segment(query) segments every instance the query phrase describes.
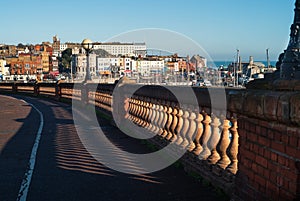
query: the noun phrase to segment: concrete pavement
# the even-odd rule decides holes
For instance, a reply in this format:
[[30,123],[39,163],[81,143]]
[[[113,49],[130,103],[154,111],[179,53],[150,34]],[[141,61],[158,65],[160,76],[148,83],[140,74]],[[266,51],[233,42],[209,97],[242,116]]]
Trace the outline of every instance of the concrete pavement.
[[[90,200],[160,200],[226,200],[218,195],[212,187],[203,185],[187,175],[182,169],[171,166],[163,170],[148,175],[130,175],[117,172],[106,167],[97,161],[86,151],[77,134],[72,117],[72,109],[70,105],[45,99],[38,99],[30,97],[17,96],[13,97],[0,95],[0,169],[1,173],[0,190],[0,200],[17,200],[24,175],[28,168],[28,164],[40,125],[41,119],[39,113],[29,104],[31,104],[43,114],[44,122],[41,134],[41,138],[38,144],[36,159],[31,181],[28,187],[28,194],[25,200]],[[128,151],[142,153],[148,153],[149,149],[138,140],[130,138],[114,127],[105,119],[99,117],[99,123],[112,142]]]

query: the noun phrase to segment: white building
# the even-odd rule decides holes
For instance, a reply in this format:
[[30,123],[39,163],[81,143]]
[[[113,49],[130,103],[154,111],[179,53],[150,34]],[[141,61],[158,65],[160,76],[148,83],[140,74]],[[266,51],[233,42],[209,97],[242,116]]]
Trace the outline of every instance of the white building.
[[112,71],[117,71],[117,69],[121,69],[120,68],[123,64],[123,59],[115,57],[111,58],[107,58],[97,57],[96,62],[96,73],[99,75],[110,75]]
[[137,63],[137,67],[136,67],[139,74],[141,74],[143,76],[149,76],[155,74],[159,74],[163,71],[164,65],[165,64],[164,60],[138,60]]
[[6,75],[10,75],[9,71],[9,67],[6,67],[6,60],[4,59],[0,59],[0,75],[2,76]]
[[58,57],[52,56],[52,71],[58,71],[59,69],[59,62],[57,58]]
[[[72,60],[72,68],[76,70],[76,76],[79,78],[84,78],[86,73],[87,61],[86,55],[84,54],[80,54],[76,55],[73,55]],[[89,57],[89,64],[90,72],[91,76],[96,76],[96,54],[90,54]]]
[[62,44],[60,44],[60,52],[62,52],[68,48],[68,45],[64,43]]
[[102,49],[108,52],[109,54],[117,56],[121,55],[130,56],[138,56],[140,55],[144,57],[146,54],[146,52],[147,48],[145,43],[127,43],[114,42],[110,43],[95,43],[93,48],[96,49]]

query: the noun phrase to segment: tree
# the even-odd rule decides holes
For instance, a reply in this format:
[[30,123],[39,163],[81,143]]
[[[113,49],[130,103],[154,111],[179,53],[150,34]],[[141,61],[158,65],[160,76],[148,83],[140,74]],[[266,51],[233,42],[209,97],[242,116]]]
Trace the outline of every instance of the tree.
[[26,46],[21,43],[20,43],[16,46],[19,48],[26,48],[24,47]]
[[62,72],[68,72],[70,71],[72,56],[71,58],[72,54],[72,50],[73,49],[69,48],[67,49],[62,52],[62,56],[60,57],[58,57],[59,65],[59,71]]

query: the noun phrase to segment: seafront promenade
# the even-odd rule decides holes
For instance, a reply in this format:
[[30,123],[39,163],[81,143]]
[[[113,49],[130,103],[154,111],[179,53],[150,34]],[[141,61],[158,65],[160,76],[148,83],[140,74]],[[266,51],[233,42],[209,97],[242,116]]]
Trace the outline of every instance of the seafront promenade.
[[[214,197],[222,191],[234,200],[294,200],[299,198],[299,148],[300,144],[299,133],[299,89],[297,84],[289,81],[278,81],[275,85],[267,79],[248,85],[246,89],[234,88],[214,88],[182,86],[144,86],[124,83],[110,84],[80,83],[76,84],[64,83],[39,83],[35,84],[13,83],[0,83],[1,93],[26,100],[26,102],[13,99],[4,100],[2,109],[11,117],[2,116],[4,128],[9,127],[2,143],[3,165],[14,164],[13,168],[5,166],[2,171],[8,181],[2,184],[4,189],[21,198],[27,190],[29,201],[35,192],[55,200],[68,195],[67,200],[85,200],[84,194],[90,196],[90,200],[99,200],[93,196],[106,192],[116,200],[122,199],[120,192],[129,191],[125,200],[167,200],[172,196],[171,200],[195,200],[207,196],[206,200],[223,199],[227,196]],[[141,165],[139,161],[119,150],[124,150],[129,153],[146,154],[165,149],[168,145],[172,145],[167,153],[172,157],[179,153],[184,154],[176,160],[172,160],[173,165],[151,174],[134,176],[121,173],[108,168],[101,163],[101,157],[108,166],[118,164],[128,172],[148,167]],[[114,147],[108,146],[100,140],[91,147],[85,145],[89,139],[98,139],[92,134],[99,125]],[[78,132],[78,117],[75,113],[88,118],[80,118],[86,123],[84,129]],[[98,113],[97,123],[89,126],[90,120],[88,116],[91,112]],[[158,163],[159,157],[147,164],[151,167]],[[144,133],[150,134],[146,140],[140,140]],[[38,135],[40,135],[38,148],[34,144]],[[20,175],[12,173],[19,168],[22,168]],[[35,168],[28,171],[27,166],[31,167],[35,160]],[[12,183],[17,186],[9,188],[5,183]],[[186,173],[175,168],[174,165],[182,167]],[[33,182],[28,186],[29,174]],[[13,123],[17,128],[10,126],[6,121]],[[126,135],[118,130],[117,127],[125,131]],[[20,155],[14,152],[20,148]],[[98,185],[106,191],[99,191]],[[82,108],[81,112],[77,112],[77,107]],[[226,114],[221,106],[226,106]],[[145,189],[141,183],[134,183],[144,181]],[[163,159],[166,154],[159,154]],[[145,195],[152,188],[149,196]],[[19,103],[13,105],[13,100]],[[34,179],[41,174],[40,179]],[[185,184],[185,179],[191,182]],[[75,190],[75,195],[69,192]],[[195,95],[194,102],[191,94]]]
[[[151,174],[141,175],[131,175],[118,172],[108,168],[96,160],[86,151],[77,134],[73,121],[71,105],[49,99],[15,95],[0,95],[0,169],[1,173],[0,192],[0,200],[6,201],[15,200],[108,200],[205,200],[227,200],[223,195],[207,183],[187,174],[182,168],[172,165],[165,169]],[[116,145],[127,151],[137,153],[147,153],[152,151],[138,140],[128,137],[115,127],[107,120],[99,117],[99,123],[103,129],[106,136]],[[27,168],[34,163],[33,170]]]
[[[137,84],[128,79],[124,78],[112,84],[90,83],[89,65],[87,65],[86,77],[82,83],[0,83],[0,169],[1,173],[0,192],[0,200],[154,200],[221,200],[244,201],[300,201],[300,38],[300,0],[296,0],[294,21],[290,29],[290,40],[284,53],[280,55],[276,71],[267,75],[262,79],[251,81],[243,88],[228,87],[148,85]],[[88,58],[92,42],[86,38],[82,44],[87,51]]]

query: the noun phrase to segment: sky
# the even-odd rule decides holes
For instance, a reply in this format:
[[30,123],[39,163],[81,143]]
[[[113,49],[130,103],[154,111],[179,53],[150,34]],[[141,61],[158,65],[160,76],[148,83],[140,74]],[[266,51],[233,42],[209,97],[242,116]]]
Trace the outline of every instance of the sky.
[[[33,0],[16,0],[14,1],[2,1],[0,9],[2,15],[0,34],[0,44],[36,44],[46,41],[52,42],[52,36],[57,35],[62,42],[80,42],[85,38],[100,42],[123,40],[122,42],[146,42],[148,48],[156,48],[176,52],[183,56],[195,54],[199,54],[217,61],[223,60],[230,61],[234,59],[238,48],[243,60],[248,60],[251,55],[256,61],[266,60],[266,49],[269,48],[270,60],[277,60],[278,56],[287,47],[290,30],[294,15],[294,0],[171,0],[127,0],[103,0],[52,0],[47,1]],[[195,43],[196,48],[190,43]]]

